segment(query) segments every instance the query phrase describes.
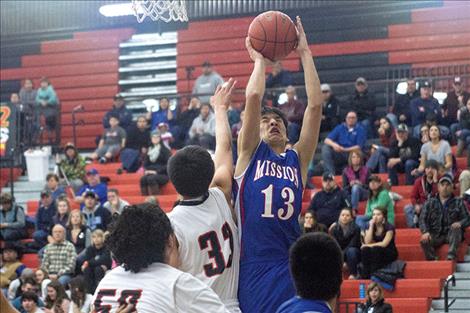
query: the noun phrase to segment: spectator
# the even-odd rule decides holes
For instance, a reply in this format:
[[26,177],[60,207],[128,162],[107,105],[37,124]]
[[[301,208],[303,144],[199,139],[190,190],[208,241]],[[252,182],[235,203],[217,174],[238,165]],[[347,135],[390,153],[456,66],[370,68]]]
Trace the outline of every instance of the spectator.
[[137,118],[137,123],[132,125],[128,128],[127,133],[127,138],[125,148],[121,152],[120,156],[122,163],[122,168],[128,172],[132,173],[136,172],[141,165],[143,157],[146,153],[149,145],[150,145],[150,132],[146,118],[142,116]]
[[447,257],[448,260],[453,260],[456,258],[458,246],[462,239],[463,233],[466,227],[470,226],[470,217],[467,209],[462,199],[453,196],[454,189],[452,176],[445,174],[439,179],[438,188],[438,195],[426,201],[423,206],[419,221],[419,226],[422,234],[421,239],[421,246],[427,260],[437,260],[438,258],[435,253],[435,249],[446,243],[450,243]]
[[[18,94],[16,93],[12,93],[10,97],[10,104],[15,107],[16,107],[17,125],[17,130],[19,127],[19,137],[18,139],[20,143],[25,144],[30,138],[26,137],[27,129],[29,126],[27,122],[27,116],[31,115],[26,112],[27,108],[21,101]],[[27,136],[31,135],[30,131]]]
[[150,130],[152,131],[156,129],[160,123],[166,123],[168,124],[172,122],[175,116],[175,112],[169,108],[169,99],[166,97],[162,97],[159,101],[159,109],[156,111],[147,113],[147,118],[151,123],[150,122],[151,127]]
[[421,144],[424,144],[430,141],[429,135],[429,131],[430,125],[426,124],[423,124],[420,129],[420,134],[419,139],[420,137]]
[[392,185],[398,185],[398,177],[397,173],[405,173],[406,179],[406,185],[410,185],[414,183],[414,178],[411,173],[419,164],[419,155],[421,144],[419,140],[409,135],[408,126],[402,122],[397,128],[395,132],[396,140],[391,144],[389,158],[387,165],[389,178]]
[[205,61],[202,65],[202,74],[196,80],[193,87],[192,94],[198,96],[202,104],[209,104],[210,98],[214,93],[218,85],[223,84],[223,80],[221,76],[216,72],[212,70],[212,65],[209,61]]
[[21,274],[25,267],[20,261],[22,255],[22,251],[21,247],[16,244],[12,243],[6,243],[2,250],[2,257],[0,269],[0,288],[2,289],[0,292],[3,292],[3,289],[7,289],[12,281],[18,278]]
[[25,228],[25,214],[23,208],[15,203],[11,194],[7,192],[0,194],[0,240],[7,241],[16,241],[25,237],[26,233]]
[[338,221],[331,225],[329,232],[332,237],[335,238],[343,252],[343,258],[348,268],[349,274],[349,279],[357,279],[357,265],[359,264],[360,260],[361,235],[359,227],[355,224],[352,210],[349,208],[342,208]]
[[44,313],[44,311],[39,308],[40,304],[39,302],[40,300],[38,296],[35,292],[25,292],[21,297],[21,306],[23,310],[19,310],[24,312],[27,313]]
[[165,146],[169,149],[171,149],[171,147],[170,147],[173,142],[174,141],[173,136],[169,131],[169,127],[167,123],[160,123],[158,126],[158,130],[160,133],[161,140]]
[[417,176],[421,175],[424,171],[424,168],[427,160],[434,160],[438,162],[443,168],[444,172],[452,174],[453,166],[453,162],[451,148],[449,144],[446,140],[441,139],[440,129],[437,125],[432,125],[429,130],[429,135],[430,141],[422,145],[420,153],[421,157],[420,160],[420,164],[418,168],[412,171],[412,175]]
[[277,61],[273,63],[271,73],[269,73],[266,79],[266,88],[271,89],[275,88],[278,90],[267,90],[267,98],[273,101],[273,106],[277,106],[280,93],[281,93],[280,88],[295,84],[293,82],[292,74],[288,70],[283,69],[281,61]]
[[71,210],[70,204],[67,198],[62,198],[57,201],[57,212],[53,217],[52,219],[53,223],[52,225],[60,224],[64,227],[66,227],[69,217]]
[[315,212],[311,211],[307,211],[305,214],[304,218],[303,231],[304,233],[317,232],[322,232],[327,233],[327,228],[324,224],[318,223]]
[[[465,170],[461,172],[459,176],[460,188],[460,197],[464,197],[466,192],[470,190],[470,170]],[[468,159],[470,160],[470,155],[469,153]],[[467,199],[467,203],[470,200],[470,199]],[[468,192],[469,197],[470,196],[470,192]],[[467,167],[470,168],[470,165]]]
[[175,140],[174,145],[175,148],[182,148],[187,139],[189,131],[194,120],[200,113],[200,100],[196,97],[192,97],[189,104],[188,108],[186,110],[179,113],[175,121],[175,125],[172,128],[172,134]]
[[392,313],[393,311],[392,307],[390,304],[383,302],[385,301],[382,289],[378,283],[373,282],[368,285],[366,293],[367,295],[367,299],[366,303],[360,306],[362,312],[367,313],[365,312],[380,313]]
[[411,196],[411,204],[406,205],[404,208],[406,219],[407,226],[411,228],[418,227],[418,223],[423,204],[432,197],[436,196],[437,192],[437,187],[439,168],[440,167],[438,162],[434,160],[429,160],[426,162],[424,176],[418,177],[414,183]]
[[59,172],[62,178],[69,182],[74,191],[77,192],[83,185],[84,180],[86,172],[86,164],[84,159],[79,155],[78,151],[75,146],[71,143],[67,143],[64,148],[65,158],[61,160],[59,159],[56,160],[60,170]]
[[40,299],[44,301],[47,295],[47,288],[48,284],[52,281],[49,278],[47,271],[41,268],[38,268],[35,272],[35,279],[39,287],[39,291]]
[[228,108],[227,114],[230,128],[234,125],[240,122],[240,116],[241,112],[238,108],[241,106],[239,104],[237,109],[234,102],[231,102]]
[[29,268],[25,268],[21,273],[20,277],[16,279],[11,282],[8,288],[8,299],[11,301],[20,296],[21,296],[22,292],[22,287],[27,279],[31,278],[34,282],[34,272],[33,270]]
[[[12,306],[16,309],[21,313],[26,313],[26,311],[22,304],[22,298],[24,294],[31,293],[35,294],[37,297],[37,293],[39,288],[37,282],[31,277],[27,277],[29,278],[26,278],[21,286],[20,290],[21,290],[20,294],[12,301],[11,302]],[[38,300],[39,307],[40,306],[44,306],[44,303],[40,300]]]
[[111,116],[115,116],[118,118],[120,127],[124,128],[126,130],[131,126],[132,122],[132,112],[126,107],[124,99],[122,95],[116,94],[114,97],[114,102],[113,106],[110,111],[106,113],[102,120],[103,128],[106,129],[111,128],[109,121]]
[[376,104],[372,98],[368,93],[368,85],[366,79],[362,77],[357,77],[355,85],[355,94],[350,98],[348,103],[346,106],[348,112],[354,111],[357,115],[357,119],[366,132],[367,138],[372,138],[372,125],[375,121],[376,118],[375,113]]
[[330,313],[334,312],[340,292],[342,280],[342,270],[343,262],[341,250],[335,240],[326,234],[310,234],[300,237],[292,246],[289,253],[289,257],[290,271],[292,275],[296,291],[296,295],[292,298],[281,305],[275,313],[314,312]]
[[86,248],[84,262],[81,268],[85,278],[85,282],[87,286],[87,290],[90,290],[91,293],[94,293],[96,288],[98,284],[104,276],[107,270],[111,269],[112,261],[110,253],[104,246],[104,232],[99,229],[92,232],[92,245]]
[[353,210],[355,216],[357,213],[359,202],[362,201],[367,200],[368,196],[368,185],[370,174],[369,170],[363,163],[363,156],[361,150],[354,150],[349,153],[348,162],[348,166],[344,169],[342,177],[343,188],[348,194],[351,201],[351,206]]
[[188,134],[189,136],[188,144],[193,145],[197,145],[201,146],[206,149],[214,150],[215,146],[215,120],[214,115],[211,111],[210,104],[202,103],[200,110],[200,115],[194,119]]
[[25,112],[29,113],[30,117],[29,121],[30,119],[31,121],[33,117],[32,115],[34,111],[36,106],[36,102],[37,92],[34,88],[32,80],[28,78],[26,78],[23,83],[23,87],[20,89],[19,93],[19,97],[22,104],[26,106],[25,111]]
[[389,194],[388,190],[385,189],[383,185],[380,177],[376,175],[371,175],[369,181],[369,195],[366,207],[365,215],[356,216],[356,223],[362,230],[366,230],[369,226],[369,222],[373,216],[373,211],[377,208],[382,208],[386,210],[387,214],[387,220],[390,225],[394,225],[394,204]]
[[452,133],[456,135],[457,141],[457,149],[456,153],[457,157],[461,157],[466,147],[467,149],[467,155],[470,155],[470,98],[464,107],[461,107],[458,112],[458,120],[459,122],[456,126],[452,127],[453,129]]
[[406,93],[402,95],[400,94],[397,95],[394,106],[392,108],[391,113],[387,114],[387,116],[391,121],[395,127],[402,123],[408,125],[406,126],[411,126],[411,116],[410,105],[411,101],[419,97],[420,93],[416,88],[416,83],[415,79],[409,78],[411,79],[407,79],[407,88]]
[[48,132],[49,137],[49,141],[51,142],[53,133],[56,129],[57,125],[57,117],[59,113],[58,107],[59,103],[57,96],[52,86],[49,82],[47,78],[43,77],[40,82],[40,87],[37,91],[36,100],[38,116],[38,121],[41,115],[43,115],[45,120],[45,125]]
[[81,207],[83,207],[83,202],[84,200],[83,197],[86,191],[92,191],[98,195],[99,200],[102,205],[107,201],[107,186],[105,183],[101,183],[99,172],[94,168],[92,168],[86,172],[86,177],[87,183],[77,192],[78,196],[75,197],[75,201],[82,204]]
[[48,285],[47,290],[47,296],[45,301],[45,305],[44,312],[47,313],[57,313],[62,312],[66,313],[69,312],[70,301],[67,295],[63,284],[53,281]]
[[332,130],[335,126],[335,125],[339,124],[339,102],[335,96],[332,92],[331,87],[327,84],[322,84],[321,89],[323,97],[323,102],[322,107],[323,105],[322,113],[321,132],[328,132]]
[[161,141],[160,134],[158,130],[152,132],[151,140],[152,144],[149,148],[144,164],[144,176],[140,180],[141,194],[145,196],[159,194],[160,187],[167,183],[169,179],[167,172],[167,164],[170,157],[171,153]]
[[342,189],[338,187],[332,174],[328,173],[324,173],[322,179],[322,190],[316,193],[312,199],[310,204],[308,210],[316,213],[318,223],[324,224],[328,228],[332,224],[337,221],[342,208],[351,206],[348,202],[346,193]]
[[88,291],[83,277],[78,276],[72,279],[69,284],[69,293],[68,295],[71,301],[69,308],[69,312],[64,313],[89,313],[91,310],[92,300],[93,296]]
[[362,126],[357,124],[357,114],[352,111],[347,113],[346,120],[345,122],[335,127],[325,140],[322,149],[322,159],[324,163],[325,170],[330,173],[334,174],[338,171],[339,173],[347,163],[349,153],[354,150],[363,150],[366,140],[366,135]]
[[53,199],[51,193],[47,190],[43,190],[40,195],[40,206],[36,214],[36,219],[35,231],[33,234],[33,238],[37,246],[41,248],[47,244],[47,239],[53,225],[53,218],[57,211],[56,203]]
[[93,231],[96,229],[106,230],[111,220],[111,213],[106,209],[102,207],[98,200],[98,196],[92,191],[87,191],[84,196],[84,206],[82,211],[86,219],[86,223],[89,229]]
[[67,224],[66,235],[66,239],[74,245],[78,258],[80,258],[80,254],[84,251],[86,247],[90,246],[91,242],[91,232],[86,225],[86,220],[84,214],[78,210],[73,210],[70,214]]
[[[432,92],[431,83],[425,80],[420,88],[420,97],[415,99],[411,101],[410,106],[411,125],[413,128],[413,136],[417,138],[419,137],[418,131],[419,132],[422,124],[424,124],[427,119],[435,119],[436,123],[440,112],[440,106],[437,100],[432,96]],[[446,132],[449,133],[449,131]]]
[[390,153],[390,148],[396,140],[395,134],[395,130],[391,121],[386,117],[384,117],[379,120],[379,125],[378,132],[380,140],[380,145],[373,144],[371,150],[371,155],[367,163],[367,167],[374,173],[387,173],[387,164]]
[[60,186],[59,183],[59,177],[58,175],[53,173],[49,173],[46,177],[46,183],[45,190],[49,192],[50,192],[53,201],[55,201],[61,196],[66,194],[64,187]]
[[455,77],[453,81],[453,90],[449,91],[445,100],[442,107],[441,106],[443,118],[445,120],[444,125],[449,126],[457,122],[458,116],[457,114],[458,110],[465,106],[470,99],[470,94],[466,91],[461,77]]
[[[60,284],[65,285],[69,282],[74,272],[76,259],[76,254],[75,247],[69,242],[65,240],[65,228],[61,225],[58,224],[53,227],[52,232],[53,242],[49,243],[45,248],[42,263],[42,267],[49,273],[49,277],[53,284],[57,279]],[[48,287],[48,296],[50,291]]]
[[120,215],[125,207],[129,205],[130,204],[126,201],[120,198],[118,189],[111,188],[113,189],[108,189],[107,195],[108,201],[102,206],[106,209],[114,216],[116,214]]
[[296,89],[292,86],[288,86],[285,90],[287,97],[287,102],[279,106],[279,108],[284,114],[288,121],[287,132],[289,141],[292,145],[298,141],[302,124],[303,116],[305,109],[305,105],[296,99]]
[[231,131],[232,129],[232,137],[236,144],[236,141],[238,138],[239,133],[243,124],[244,117],[245,113],[244,109],[240,114],[240,121],[232,126]]
[[392,262],[396,260],[398,256],[398,252],[395,245],[395,229],[393,225],[387,222],[387,210],[383,207],[375,207],[373,211],[371,222],[367,228],[364,243],[361,247],[361,255],[362,265],[361,278],[365,279],[369,279],[372,274],[377,270],[382,268]]
[[126,137],[126,131],[119,126],[119,118],[115,115],[110,115],[109,120],[110,128],[105,129],[97,149],[91,155],[91,159],[95,160],[99,159],[99,163],[105,163],[109,161],[115,157],[120,153],[121,149],[125,147]]

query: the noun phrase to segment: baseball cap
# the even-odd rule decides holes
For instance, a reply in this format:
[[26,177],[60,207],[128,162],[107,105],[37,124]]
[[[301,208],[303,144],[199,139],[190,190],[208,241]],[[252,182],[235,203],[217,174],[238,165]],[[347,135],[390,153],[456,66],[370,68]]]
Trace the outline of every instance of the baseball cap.
[[454,84],[461,84],[462,82],[461,77],[455,77],[454,80]]
[[334,180],[334,175],[331,173],[328,172],[324,173],[322,177],[323,181],[332,180]]
[[439,180],[439,184],[441,184],[443,182],[448,182],[449,184],[453,184],[453,177],[449,174],[444,174]]
[[119,93],[118,93],[114,96],[114,100],[120,99],[124,99],[124,97]]
[[40,196],[41,198],[46,197],[47,197],[51,196],[51,192],[48,190],[42,190],[40,194]]
[[420,87],[429,88],[431,87],[431,85],[430,81],[426,80],[422,82]]
[[331,91],[331,88],[329,84],[322,84],[321,86],[321,90],[322,92],[327,91]]
[[213,65],[208,61],[207,60],[202,63],[202,67],[209,67]]
[[91,190],[89,190],[85,192],[84,198],[88,198],[91,197],[97,199],[97,196],[95,192]]
[[363,77],[358,77],[356,80],[356,84],[362,84],[367,85],[367,82],[365,78]]
[[397,131],[400,132],[408,132],[408,128],[406,124],[402,123],[403,124],[399,124],[397,127]]
[[86,175],[95,175],[99,174],[98,170],[94,168],[92,168],[86,172]]

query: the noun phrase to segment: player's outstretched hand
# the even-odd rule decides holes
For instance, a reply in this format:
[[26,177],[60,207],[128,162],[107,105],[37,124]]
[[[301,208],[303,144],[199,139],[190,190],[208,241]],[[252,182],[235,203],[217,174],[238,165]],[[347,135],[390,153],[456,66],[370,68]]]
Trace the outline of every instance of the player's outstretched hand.
[[296,18],[298,43],[297,44],[296,51],[299,55],[300,54],[307,51],[310,52],[308,45],[305,32],[302,24],[301,19],[298,15]]
[[229,80],[221,85],[218,86],[215,92],[214,96],[212,96],[210,101],[213,108],[215,111],[218,107],[222,107],[226,109],[230,106],[231,100],[231,96],[237,82],[232,78],[229,79]]
[[251,59],[252,59],[254,63],[257,59],[264,61],[264,64],[267,66],[272,66],[273,64],[273,62],[266,58],[259,52],[255,50],[251,44],[249,37],[246,37],[245,43],[246,47]]

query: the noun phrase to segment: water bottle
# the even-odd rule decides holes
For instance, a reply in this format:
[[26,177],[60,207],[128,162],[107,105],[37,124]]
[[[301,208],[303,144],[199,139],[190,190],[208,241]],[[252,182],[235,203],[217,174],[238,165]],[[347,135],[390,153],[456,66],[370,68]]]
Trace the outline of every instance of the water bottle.
[[365,283],[360,283],[359,286],[359,298],[361,299],[365,299],[366,297],[366,287]]

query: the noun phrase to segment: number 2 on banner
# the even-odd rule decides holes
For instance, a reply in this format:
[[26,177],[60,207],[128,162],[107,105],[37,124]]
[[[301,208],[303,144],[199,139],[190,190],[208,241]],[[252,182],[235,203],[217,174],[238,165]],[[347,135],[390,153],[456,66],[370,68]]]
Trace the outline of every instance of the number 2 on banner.
[[11,114],[11,112],[10,107],[6,106],[1,106],[0,109],[0,127],[4,128],[8,128],[9,126],[9,122],[8,120]]
[[[277,214],[278,218],[283,220],[287,220],[293,216],[294,210],[293,203],[295,199],[294,193],[292,189],[288,187],[284,187],[281,192],[281,197],[285,200],[284,205],[287,206],[287,210],[283,207],[278,209]],[[265,204],[264,213],[260,216],[268,218],[273,218],[274,216],[272,209],[273,186],[271,183],[267,188],[261,191],[265,197]]]

